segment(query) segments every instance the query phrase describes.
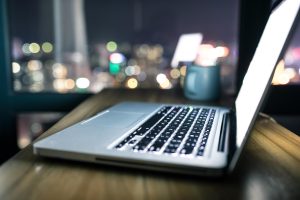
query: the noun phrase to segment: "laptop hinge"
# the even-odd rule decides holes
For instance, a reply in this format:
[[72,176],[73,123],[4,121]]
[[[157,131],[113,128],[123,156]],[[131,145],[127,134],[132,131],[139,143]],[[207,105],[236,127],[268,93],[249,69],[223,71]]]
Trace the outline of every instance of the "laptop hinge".
[[234,154],[236,150],[236,136],[237,132],[236,127],[236,115],[235,108],[234,110],[230,110],[229,114],[228,112],[229,120],[229,148],[228,159],[229,163],[231,161]]
[[220,152],[224,152],[225,148],[225,144],[226,136],[228,133],[227,129],[228,123],[228,113],[224,114],[223,117],[221,126],[221,130],[218,144],[218,148],[217,151]]

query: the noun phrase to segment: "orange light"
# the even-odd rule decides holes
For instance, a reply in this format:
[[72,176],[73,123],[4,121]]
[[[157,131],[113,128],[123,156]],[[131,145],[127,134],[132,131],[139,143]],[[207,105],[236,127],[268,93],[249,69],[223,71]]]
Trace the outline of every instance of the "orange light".
[[224,46],[219,46],[215,48],[216,53],[218,57],[227,57],[229,54],[229,48],[228,48]]
[[127,83],[127,87],[131,89],[135,89],[138,85],[138,81],[134,78],[129,78],[131,79],[128,79]]

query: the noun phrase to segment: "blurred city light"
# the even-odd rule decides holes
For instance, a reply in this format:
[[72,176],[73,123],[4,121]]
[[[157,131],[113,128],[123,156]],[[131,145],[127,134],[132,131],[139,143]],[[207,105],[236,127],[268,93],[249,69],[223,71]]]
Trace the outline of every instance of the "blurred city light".
[[75,81],[72,79],[67,79],[64,81],[64,85],[66,89],[70,90],[74,89],[75,85]]
[[160,87],[163,89],[171,89],[172,87],[172,86],[171,82],[167,79],[164,80],[164,81],[160,83]]
[[159,73],[156,77],[157,82],[160,84],[164,82],[167,78],[165,74],[160,73],[160,75]]
[[21,149],[25,148],[27,146],[31,143],[31,139],[30,139],[29,135],[25,136],[24,136],[18,139],[18,147]]
[[162,89],[168,89],[172,88],[172,85],[168,78],[167,78],[165,74],[160,73],[160,75],[159,73],[156,77],[156,79]]
[[125,74],[128,76],[139,75],[141,71],[140,67],[136,65],[132,66],[127,66],[125,69]]
[[290,82],[289,75],[285,73],[283,73],[279,75],[278,80],[280,85],[284,85],[289,83]]
[[120,64],[124,62],[125,60],[125,56],[123,54],[119,53],[112,53],[110,56],[110,62],[116,64]]
[[40,71],[35,71],[33,72],[32,73],[32,80],[35,82],[40,82],[44,80],[44,76],[42,72]]
[[64,92],[66,91],[65,84],[65,80],[63,79],[55,79],[53,82],[53,86],[56,91],[60,92]]
[[[272,80],[272,84],[277,85],[281,84],[282,81],[280,80],[283,78],[280,78],[281,74],[283,74],[284,70],[284,66],[285,66],[284,60],[281,60],[277,65],[275,69],[274,75]],[[284,82],[286,82],[285,80]]]
[[42,65],[43,65],[41,61],[39,60],[30,60],[27,64],[27,66],[30,72],[31,71],[35,71],[40,70],[42,69]]
[[288,76],[290,80],[294,78],[295,78],[295,77],[297,73],[295,69],[293,68],[285,68],[285,71],[284,71]]
[[120,64],[110,62],[109,65],[109,69],[110,73],[114,75],[119,73],[120,71]]
[[215,65],[218,57],[218,53],[215,49],[213,45],[209,44],[201,44],[199,48],[198,54],[196,58],[195,62],[197,65],[206,66],[211,66]]
[[30,87],[29,90],[32,92],[42,92],[40,91],[44,90],[44,85],[40,82],[35,82],[37,83],[33,83]]
[[229,48],[224,46],[217,46],[215,49],[217,57],[221,57],[219,58],[223,57],[227,57],[229,54]]
[[213,66],[217,64],[217,59],[220,58],[224,58],[229,56],[230,49],[228,47],[224,46],[219,46],[215,47],[211,44],[201,44],[199,47],[198,54],[195,60],[195,64],[203,66]]
[[132,78],[128,79],[127,83],[127,87],[131,89],[133,89],[137,88],[138,84],[138,82],[135,78]]
[[12,70],[14,74],[15,72],[15,74],[20,72],[21,68],[20,64],[16,62],[12,62]]
[[297,75],[297,71],[293,68],[287,68],[286,69],[284,60],[281,60],[277,65],[275,71],[272,81],[272,84],[275,85],[284,85],[290,83]]
[[295,47],[297,48],[293,48],[292,51],[292,56],[294,59],[295,60],[299,60],[300,58],[300,47]]
[[128,65],[129,66],[133,66],[138,64],[136,59],[132,58],[130,59],[129,59],[127,63]]
[[170,70],[170,76],[174,79],[178,79],[179,78],[181,73],[180,74],[180,70],[176,69],[175,67],[174,69]]
[[89,87],[90,83],[89,79],[82,77],[80,79],[79,77],[76,81],[76,86],[81,89],[85,89]]
[[180,74],[183,76],[187,75],[186,74],[187,66],[182,66],[180,69]]
[[24,43],[22,46],[22,50],[25,55],[27,55],[31,53],[29,49],[30,44],[28,43]]
[[[125,53],[120,51],[117,44],[113,41],[108,42],[95,45],[96,54],[92,55],[91,66],[93,66],[91,79],[82,84],[78,76],[82,74],[86,74],[90,68],[73,68],[75,63],[79,63],[84,57],[78,52],[67,53],[68,62],[64,63],[57,63],[52,59],[44,59],[44,58],[32,60],[27,61],[28,72],[22,69],[21,65],[13,64],[12,69],[16,78],[20,77],[18,82],[14,85],[16,90],[28,88],[32,91],[37,91],[43,88],[47,89],[47,80],[52,81],[53,89],[59,92],[65,92],[75,90],[75,87],[92,91],[97,92],[107,87],[118,87],[123,86],[131,88],[142,87],[151,87],[155,86],[164,89],[169,89],[181,82],[186,73],[186,65],[182,65],[177,68],[172,68],[167,58],[163,54],[165,51],[163,46],[159,44],[152,45],[144,43],[140,44],[136,44],[132,46],[128,42],[126,49],[130,49],[134,52],[129,52]],[[199,46],[199,55],[201,54],[202,64],[203,59],[212,58],[216,59],[221,58],[228,58],[230,49],[224,45],[219,45],[215,47],[211,44],[203,44]],[[31,58],[36,55],[32,52],[37,52],[37,43],[25,44],[20,43],[20,50],[26,57]],[[40,45],[41,50],[38,56],[42,56],[49,53],[53,52],[53,45],[49,42],[45,42]],[[21,63],[18,59],[15,63]],[[292,74],[291,70],[286,72]],[[32,74],[23,75],[30,72]],[[35,71],[40,71],[37,73],[33,73]]]
[[29,51],[34,54],[37,53],[41,52],[40,51],[40,45],[36,43],[31,43],[29,46]]
[[53,63],[52,69],[53,73],[52,74],[54,78],[59,78],[57,79],[64,78],[67,76],[68,72],[67,67],[59,63],[55,63],[54,65]]
[[42,50],[46,53],[51,53],[53,50],[53,45],[52,44],[48,42],[44,42],[42,45]]
[[16,91],[20,91],[22,88],[22,84],[20,80],[15,80],[14,83],[14,90]]
[[[52,89],[59,92],[67,92],[72,90],[76,91],[75,87],[82,89],[86,89],[93,92],[97,92],[107,87],[120,87],[124,86],[129,88],[144,87],[150,87],[157,86],[162,89],[169,89],[177,85],[177,82],[182,83],[187,69],[185,64],[173,69],[170,65],[170,61],[163,53],[166,51],[162,45],[158,44],[149,44],[145,43],[132,45],[128,43],[126,49],[127,53],[121,51],[116,42],[111,41],[95,45],[95,54],[91,55],[90,68],[84,66],[84,68],[78,67],[76,63],[80,64],[84,57],[84,55],[78,52],[71,52],[64,55],[68,58],[66,63],[56,63],[53,58],[42,57],[46,54],[53,52],[53,45],[49,42],[43,42],[40,47],[38,43],[25,44],[20,43],[19,48],[25,59],[30,60],[24,62],[27,66],[27,70],[22,68],[21,64],[12,64],[12,71],[19,82],[15,82],[14,86],[16,90],[23,90],[27,88],[31,91],[41,91],[41,89],[47,89],[48,81],[52,81]],[[203,65],[208,65],[220,58],[220,61],[227,61],[230,49],[225,45],[218,45],[215,47],[211,44],[205,44],[199,45],[198,58]],[[88,74],[91,69],[92,75],[90,80],[86,78],[82,80],[79,76]],[[290,77],[293,72],[290,70],[286,70]],[[22,63],[19,59],[13,63]],[[35,56],[35,52],[40,52]],[[132,52],[127,51],[129,48]],[[33,61],[32,57],[36,58]]]
[[118,47],[117,43],[113,41],[109,41],[106,45],[106,47],[109,52],[112,52],[116,51]]

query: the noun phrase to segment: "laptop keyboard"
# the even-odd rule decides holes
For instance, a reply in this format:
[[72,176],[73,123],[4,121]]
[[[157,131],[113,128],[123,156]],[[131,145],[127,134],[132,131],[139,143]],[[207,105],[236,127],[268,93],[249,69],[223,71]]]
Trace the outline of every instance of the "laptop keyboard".
[[207,108],[196,108],[184,106],[164,106],[148,120],[115,146],[114,148],[118,150],[130,150],[136,152],[143,152],[174,155],[184,155],[203,156],[207,142],[209,137],[213,122],[215,118],[216,110]]

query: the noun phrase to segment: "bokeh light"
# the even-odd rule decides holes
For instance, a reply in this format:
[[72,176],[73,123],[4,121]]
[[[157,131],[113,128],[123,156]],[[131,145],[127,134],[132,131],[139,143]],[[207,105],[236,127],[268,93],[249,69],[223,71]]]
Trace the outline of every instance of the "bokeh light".
[[118,47],[117,43],[113,41],[109,41],[106,45],[106,49],[110,52],[112,52],[116,51]]
[[42,65],[43,65],[41,61],[39,60],[30,60],[27,64],[27,66],[30,72],[31,71],[35,71],[40,70],[42,69]]
[[156,77],[156,79],[159,84],[165,81],[167,78],[165,74],[160,73],[160,75],[159,73]]
[[289,79],[293,79],[296,75],[297,73],[295,69],[293,68],[285,68],[284,72],[289,76]]
[[111,74],[115,75],[119,73],[120,71],[120,64],[110,62],[109,65],[109,70]]
[[44,74],[40,71],[36,71],[32,72],[32,80],[35,82],[40,82],[44,80]]
[[277,64],[275,71],[272,81],[272,84],[275,85],[285,85],[291,82],[291,80],[295,78],[297,75],[297,71],[293,68],[285,68],[285,62],[286,61],[282,60]]
[[170,71],[170,76],[174,79],[178,79],[179,78],[181,73],[180,74],[180,70],[179,70],[175,68]]
[[128,76],[139,75],[141,72],[141,70],[139,66],[135,65],[133,66],[127,66],[125,69],[125,74]]
[[49,42],[44,42],[42,45],[42,50],[46,53],[51,53],[53,50],[53,45]]
[[76,86],[81,89],[85,89],[89,87],[90,83],[89,79],[82,77],[80,79],[79,77],[76,81]]
[[64,82],[65,88],[69,90],[72,90],[75,86],[75,81],[72,79],[66,79]]
[[182,66],[180,69],[180,73],[182,76],[186,76],[186,74],[187,66]]
[[56,91],[60,92],[64,92],[66,91],[65,84],[65,80],[63,79],[55,79],[53,82],[53,86]]
[[36,43],[31,43],[29,46],[29,51],[34,54],[41,52],[40,51],[40,45]]
[[21,68],[20,64],[16,62],[12,62],[12,70],[14,74],[15,72],[15,74],[20,72]]
[[221,58],[222,57],[227,57],[229,54],[229,48],[224,46],[218,46],[215,48],[216,54],[217,56]]
[[26,55],[30,54],[31,53],[29,49],[30,44],[28,43],[24,43],[22,46],[22,52]]
[[156,79],[160,86],[160,88],[164,89],[168,89],[172,88],[172,85],[168,78],[167,78],[165,74],[160,73],[160,75],[159,73],[156,77]]
[[201,44],[199,48],[198,54],[195,60],[195,62],[197,65],[206,66],[211,66],[215,65],[218,57],[218,53],[215,49],[213,45],[209,44]]
[[67,67],[62,64],[59,63],[55,63],[52,67],[53,72],[52,74],[54,78],[65,78],[67,76],[68,72]]
[[128,79],[127,83],[127,87],[131,89],[133,89],[137,88],[138,84],[138,82],[135,78],[132,78]]
[[125,56],[123,54],[119,53],[112,53],[110,56],[110,61],[111,63],[120,64],[124,62],[125,60]]

